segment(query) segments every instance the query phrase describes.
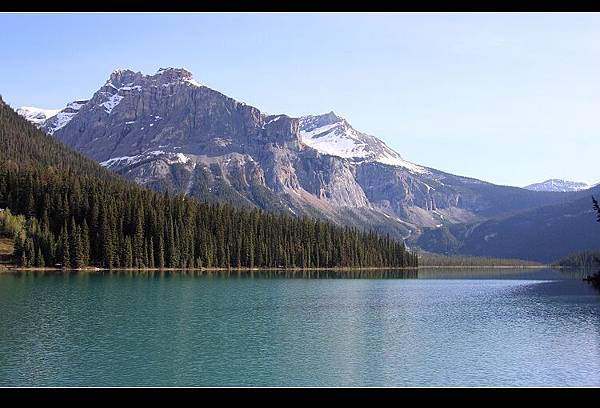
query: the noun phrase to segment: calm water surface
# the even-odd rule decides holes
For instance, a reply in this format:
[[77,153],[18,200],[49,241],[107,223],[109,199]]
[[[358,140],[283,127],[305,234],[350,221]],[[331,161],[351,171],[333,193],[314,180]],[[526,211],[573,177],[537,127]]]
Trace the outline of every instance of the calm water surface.
[[0,275],[0,386],[285,386],[409,386],[600,385],[600,293],[581,280],[582,274],[553,271],[425,270],[402,275],[387,271],[382,279],[372,273],[354,273],[354,279],[338,279],[335,273],[304,274],[217,274],[194,276],[172,273],[155,274],[124,273],[29,273]]

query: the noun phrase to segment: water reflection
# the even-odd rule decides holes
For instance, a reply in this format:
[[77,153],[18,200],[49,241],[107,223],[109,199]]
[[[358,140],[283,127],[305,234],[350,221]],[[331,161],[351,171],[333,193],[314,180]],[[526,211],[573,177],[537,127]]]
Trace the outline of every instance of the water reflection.
[[600,270],[599,270],[593,274],[590,274],[585,277],[584,280],[589,283],[593,287],[599,291],[600,291]]
[[234,269],[224,270],[183,270],[131,270],[87,271],[68,270],[64,271],[16,271],[6,272],[7,275],[16,275],[24,277],[47,276],[87,276],[91,277],[98,276],[122,276],[156,278],[174,277],[178,276],[185,277],[230,278],[281,279],[416,279],[420,277],[417,269],[360,269],[302,270],[271,269],[249,270]]
[[157,279],[176,276],[187,277],[232,278],[283,279],[475,279],[544,280],[562,280],[569,279],[589,281],[594,287],[600,288],[599,278],[600,271],[594,273],[592,269],[578,268],[509,268],[476,267],[464,268],[425,267],[417,269],[351,269],[305,270],[267,269],[245,270],[240,269],[218,270],[123,270],[79,271],[75,270],[59,271],[54,270],[40,271],[10,271],[3,274],[25,277],[48,276],[59,276],[66,280],[71,276],[127,276],[139,278],[144,277]]

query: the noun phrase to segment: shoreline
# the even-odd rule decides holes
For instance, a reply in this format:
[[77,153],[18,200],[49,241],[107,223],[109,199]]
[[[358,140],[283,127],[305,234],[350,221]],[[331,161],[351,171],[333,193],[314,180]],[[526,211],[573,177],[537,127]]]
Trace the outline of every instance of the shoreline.
[[330,271],[334,270],[343,271],[366,270],[415,270],[419,267],[341,267],[319,268],[303,268],[299,267],[289,268],[265,267],[254,267],[256,268],[243,267],[239,268],[235,267],[228,268],[224,267],[198,268],[174,268],[170,267],[166,268],[104,268],[96,267],[74,268],[42,267],[20,267],[11,265],[4,267],[0,266],[0,273],[9,271],[22,272],[47,271],[64,272],[109,272],[128,271],[151,272],[171,272],[175,271],[188,272],[211,272],[234,271],[252,272],[253,271]]
[[369,271],[387,270],[410,271],[424,269],[545,269],[549,268],[558,269],[564,269],[567,267],[554,267],[550,265],[481,265],[455,266],[432,265],[413,267],[341,267],[319,268],[300,268],[302,267],[288,268],[259,267],[253,268],[244,267],[238,268],[135,268],[112,268],[114,269],[96,267],[74,268],[42,267],[19,267],[15,265],[0,265],[0,273],[19,272],[84,272],[88,273],[101,272],[190,272],[246,272],[279,271],[283,272],[296,271]]

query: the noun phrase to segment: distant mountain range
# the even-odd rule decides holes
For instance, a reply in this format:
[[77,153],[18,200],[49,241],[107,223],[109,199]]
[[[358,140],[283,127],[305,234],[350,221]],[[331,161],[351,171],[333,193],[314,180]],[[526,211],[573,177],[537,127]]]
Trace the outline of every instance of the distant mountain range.
[[419,246],[428,251],[452,255],[461,254],[502,257],[534,260],[544,262],[552,262],[563,256],[584,250],[592,250],[600,248],[600,226],[595,220],[596,214],[592,208],[591,195],[600,196],[600,185],[578,195],[577,199],[564,203],[539,207],[503,217],[496,217],[480,222],[468,224],[457,224],[437,229],[425,229],[418,241]]
[[534,191],[541,191],[564,192],[578,191],[591,188],[593,186],[586,183],[580,182],[569,181],[557,179],[550,179],[540,183],[531,184],[523,188]]
[[[506,219],[548,206],[565,205],[588,195],[583,191],[557,192],[495,185],[476,179],[454,175],[408,161],[376,137],[354,129],[347,120],[332,113],[296,118],[283,114],[269,115],[201,84],[184,68],[165,68],[152,75],[119,69],[87,100],[74,101],[58,112],[28,107],[19,109],[19,113],[62,142],[77,149],[113,171],[152,189],[176,191],[210,201],[224,201],[240,206],[258,207],[270,211],[323,218],[340,224],[373,230],[405,239],[408,245],[445,252],[497,256],[506,252],[505,247],[488,238],[493,231],[479,238],[487,244],[481,248],[468,244],[471,234],[461,232],[497,219]],[[545,251],[530,245],[522,258],[546,260]],[[590,237],[586,245],[600,244],[600,228],[598,237]],[[560,247],[555,247],[556,258],[566,254]],[[441,245],[443,236],[452,241],[452,245]]]

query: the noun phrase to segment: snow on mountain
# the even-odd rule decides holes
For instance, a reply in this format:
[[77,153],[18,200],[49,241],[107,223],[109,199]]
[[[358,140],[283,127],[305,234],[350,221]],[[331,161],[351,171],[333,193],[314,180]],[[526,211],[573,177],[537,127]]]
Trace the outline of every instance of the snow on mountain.
[[192,159],[182,153],[167,153],[161,150],[156,151],[151,151],[141,154],[133,156],[125,156],[112,158],[99,163],[101,165],[108,168],[115,167],[115,168],[132,165],[151,158],[160,156],[169,164],[173,164],[177,163],[186,164]]
[[34,124],[39,127],[43,125],[47,120],[55,115],[60,112],[60,109],[46,109],[34,107],[24,106],[17,109],[17,113],[26,119]]
[[565,192],[568,192],[584,190],[593,187],[586,183],[569,181],[557,179],[550,179],[543,182],[539,183],[532,184],[524,187],[525,189],[535,191]]
[[114,107],[116,107],[121,101],[124,97],[120,95],[116,94],[109,96],[108,100],[100,104],[100,106],[104,107],[107,114],[110,114]]
[[403,159],[399,154],[390,148],[381,140],[373,136],[365,134],[356,130],[344,119],[332,112],[316,116],[306,116],[299,118],[300,136],[303,143],[324,154],[360,161],[378,162],[387,165],[403,167],[414,173],[427,173],[426,169]]
[[51,135],[58,130],[62,128],[68,124],[74,116],[78,114],[80,110],[89,100],[79,100],[70,103],[63,109],[59,111],[56,115],[50,118],[42,124],[47,133]]

